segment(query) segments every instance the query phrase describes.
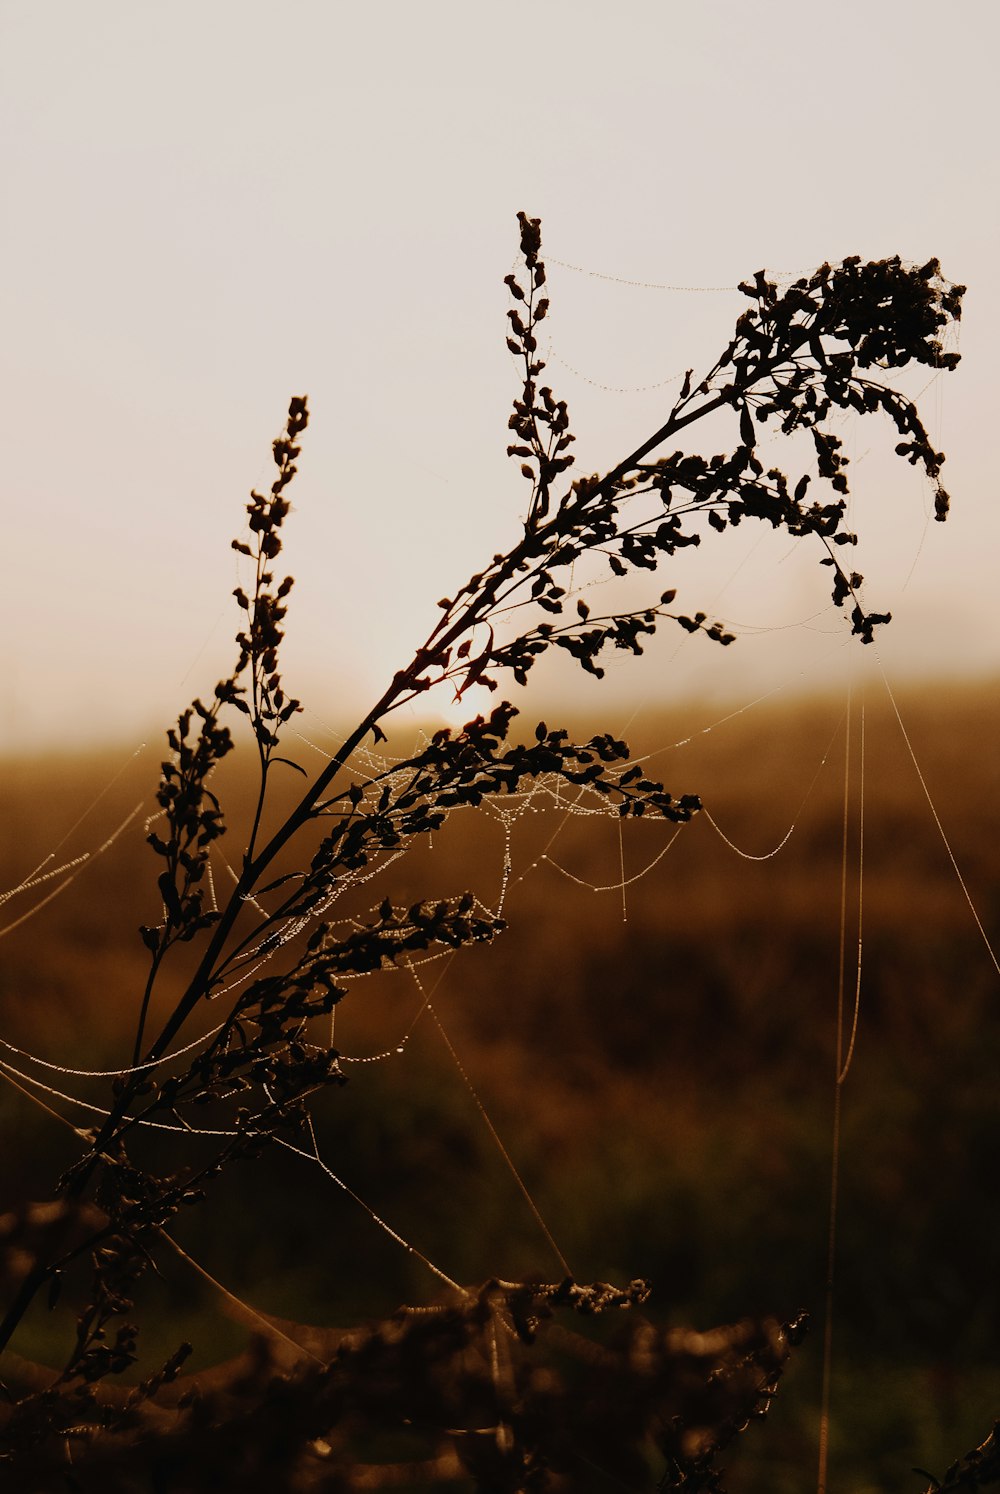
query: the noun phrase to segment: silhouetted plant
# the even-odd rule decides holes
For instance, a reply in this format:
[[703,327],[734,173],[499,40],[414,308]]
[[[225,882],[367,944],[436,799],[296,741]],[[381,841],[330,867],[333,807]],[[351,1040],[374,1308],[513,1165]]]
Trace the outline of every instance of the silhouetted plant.
[[[616,577],[645,573],[711,534],[753,519],[817,543],[819,563],[832,571],[832,597],[864,644],[889,616],[863,609],[860,574],[840,562],[856,537],[844,527],[848,459],[826,422],[836,408],[889,416],[900,438],[895,451],[927,472],[939,520],[948,512],[940,464],[914,403],[875,375],[917,362],[939,370],[956,366],[940,335],[960,316],[963,288],[944,281],[936,260],[914,269],[897,259],[826,266],[781,290],[761,272],[739,288],[751,302],[723,353],[701,379],[690,370],[664,423],[608,473],[567,479],[573,463],[567,406],[543,383],[537,332],[548,311],[538,220],[519,214],[522,272],[510,275],[509,349],[522,367],[508,449],[529,488],[525,519],[513,543],[440,604],[438,623],[331,759],[313,778],[284,752],[283,731],[300,706],[283,688],[278,663],[291,578],[275,575],[308,405],[296,396],[274,447],[275,480],[248,502],[249,537],[233,543],[252,568],[252,585],[234,593],[244,619],[234,667],[207,704],[196,698],[169,733],[150,845],[159,862],[160,918],[140,930],[151,964],[139,1005],[131,1064],[113,1082],[108,1112],[59,1183],[58,1202],[5,1217],[9,1306],[0,1334],[5,1346],[40,1290],[54,1303],[70,1265],[89,1259],[92,1284],[62,1370],[44,1389],[13,1393],[0,1415],[0,1458],[35,1486],[56,1487],[72,1441],[75,1488],[133,1489],[147,1468],[154,1488],[354,1489],[359,1447],[373,1427],[414,1428],[413,1482],[470,1475],[481,1491],[587,1488],[590,1466],[636,1486],[651,1476],[644,1448],[659,1448],[663,1488],[719,1489],[715,1455],[752,1418],[763,1415],[803,1323],[749,1322],[703,1335],[657,1331],[637,1315],[648,1288],[492,1282],[432,1310],[411,1311],[290,1364],[262,1345],[259,1360],[221,1391],[169,1398],[188,1346],[126,1394],[103,1384],[137,1361],[133,1285],[162,1251],[169,1223],[233,1163],[309,1135],[311,1100],[345,1081],[337,1052],[318,1025],[346,995],[345,978],[407,963],[415,953],[493,940],[505,925],[470,893],[397,906],[388,898],[345,934],[329,915],[342,890],[442,824],[449,811],[547,779],[600,798],[620,814],[686,822],[702,807],[695,793],[674,794],[629,761],[628,745],[605,733],[579,744],[541,722],[526,742],[513,736],[514,706],[505,700],[456,731],[441,730],[409,756],[358,775],[354,756],[399,707],[446,683],[461,697],[472,685],[522,684],[539,657],[558,647],[594,676],[608,647],[637,653],[665,620],[726,646],[734,639],[716,620],[675,610],[676,589],[595,616],[567,579],[575,562],[594,557]],[[210,854],[227,825],[211,776],[235,744],[227,723],[246,716],[260,765],[256,800],[233,892],[218,907],[210,890]],[[614,1310],[626,1314],[620,1340],[567,1376],[543,1332],[552,1314]],[[211,1105],[217,1144],[209,1160],[157,1176],[129,1156],[143,1125],[174,1127],[181,1143]],[[759,459],[758,434],[768,423],[812,436],[814,466],[793,479]],[[729,407],[740,436],[731,453],[703,457],[670,445],[695,422]],[[152,1037],[153,993],[182,945],[194,951],[182,991]],[[296,804],[267,830],[274,773],[288,766],[306,779]],[[170,1050],[206,1000],[219,1003],[212,1033]]]

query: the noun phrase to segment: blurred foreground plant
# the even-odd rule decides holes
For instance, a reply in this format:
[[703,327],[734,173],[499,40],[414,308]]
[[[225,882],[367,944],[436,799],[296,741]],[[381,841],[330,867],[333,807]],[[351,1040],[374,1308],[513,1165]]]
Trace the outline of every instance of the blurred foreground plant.
[[[188,1345],[126,1393],[108,1384],[138,1360],[134,1286],[172,1243],[170,1223],[232,1165],[276,1144],[317,1159],[311,1115],[318,1097],[346,1082],[327,1023],[352,978],[499,935],[504,920],[470,893],[397,906],[388,898],[354,919],[334,919],[335,904],[444,822],[449,812],[546,781],[602,802],[619,814],[686,822],[702,807],[696,794],[674,795],[630,761],[627,744],[606,733],[579,744],[543,723],[521,741],[509,701],[397,759],[375,757],[391,713],[436,687],[522,685],[538,658],[558,647],[594,676],[608,647],[637,653],[664,620],[726,646],[734,637],[704,613],[677,611],[675,587],[595,615],[574,587],[575,567],[596,564],[616,577],[640,576],[711,534],[753,519],[814,543],[853,633],[866,644],[889,616],[864,610],[860,575],[840,560],[856,539],[844,526],[848,460],[827,422],[837,410],[888,414],[899,436],[896,451],[928,474],[939,520],[948,512],[940,464],[914,403],[880,376],[914,361],[940,371],[957,365],[941,336],[960,315],[963,288],[943,280],[936,260],[914,269],[895,259],[827,266],[781,290],[761,272],[740,288],[750,302],[723,353],[700,380],[689,370],[666,422],[609,472],[567,480],[573,461],[567,408],[541,380],[538,331],[548,312],[538,221],[519,214],[522,272],[510,275],[509,348],[522,369],[508,448],[529,488],[524,521],[512,544],[440,604],[436,627],[316,776],[285,755],[284,731],[300,706],[283,688],[278,659],[292,578],[275,575],[308,405],[296,396],[273,450],[276,474],[268,492],[250,494],[247,537],[233,541],[250,574],[234,596],[243,616],[234,668],[206,704],[198,698],[170,730],[149,843],[159,862],[160,919],[140,930],[150,956],[130,1063],[114,1080],[106,1114],[58,1185],[58,1201],[5,1215],[6,1347],[39,1292],[56,1308],[64,1280],[78,1296],[81,1264],[90,1272],[63,1367],[39,1388],[12,1378],[0,1417],[0,1457],[30,1485],[54,1487],[72,1456],[74,1488],[131,1489],[147,1467],[155,1488],[376,1488],[381,1480],[359,1451],[378,1430],[414,1438],[405,1476],[415,1483],[470,1478],[483,1491],[580,1488],[603,1476],[633,1487],[720,1488],[714,1455],[770,1402],[785,1358],[805,1325],[764,1321],[698,1335],[657,1332],[637,1313],[649,1288],[496,1282],[468,1291],[431,1266],[450,1294],[438,1308],[408,1309],[364,1335],[306,1342],[283,1332],[211,1395],[177,1382]],[[211,855],[227,824],[210,778],[235,745],[228,723],[246,717],[260,769],[249,831],[229,899],[216,901]],[[554,1314],[625,1312],[619,1340],[567,1369],[560,1361],[576,1337],[541,1334]],[[760,461],[757,436],[770,424],[811,438],[811,468],[793,477]],[[671,446],[687,427],[729,408],[740,437],[730,452],[706,457]],[[166,1174],[136,1160],[136,1144],[148,1126],[174,1134],[177,1164]],[[276,774],[290,768],[306,780],[293,807],[271,815]],[[215,1138],[211,1156],[194,1165],[184,1158],[191,1135]],[[154,1024],[165,970],[183,984]],[[196,1017],[215,1002],[210,1032]]]

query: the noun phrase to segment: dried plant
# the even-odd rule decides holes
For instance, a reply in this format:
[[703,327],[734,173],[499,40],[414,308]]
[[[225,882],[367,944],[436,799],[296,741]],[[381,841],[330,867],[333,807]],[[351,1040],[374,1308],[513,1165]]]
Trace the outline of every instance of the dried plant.
[[[655,1331],[638,1313],[648,1288],[497,1283],[451,1293],[440,1309],[415,1311],[297,1357],[287,1335],[282,1356],[262,1340],[258,1360],[211,1393],[177,1385],[187,1346],[127,1393],[110,1383],[138,1360],[133,1286],[168,1246],[177,1211],[196,1204],[224,1170],[278,1143],[308,1152],[313,1102],[345,1081],[336,1047],[322,1036],[322,1021],[346,995],[345,978],[408,963],[417,953],[495,939],[504,921],[469,893],[397,907],[388,897],[347,932],[331,916],[339,897],[441,824],[450,811],[542,781],[564,784],[628,815],[686,822],[702,807],[695,793],[673,794],[630,761],[628,745],[606,733],[579,744],[542,723],[523,741],[506,700],[457,731],[441,730],[408,757],[357,771],[358,749],[382,742],[391,713],[436,687],[522,685],[538,658],[557,647],[597,677],[608,647],[636,653],[665,621],[725,646],[733,636],[703,612],[679,612],[674,588],[597,616],[569,587],[570,567],[589,558],[616,577],[644,574],[715,532],[755,520],[812,543],[862,644],[889,618],[862,607],[859,574],[841,561],[856,539],[844,526],[848,460],[827,421],[838,409],[890,416],[900,438],[895,451],[928,474],[939,520],[948,512],[940,464],[915,405],[882,376],[913,361],[940,370],[958,363],[941,338],[961,313],[962,288],[943,280],[938,265],[850,259],[780,289],[761,272],[740,288],[750,302],[723,353],[701,379],[690,370],[664,423],[609,472],[570,479],[572,438],[566,405],[543,383],[538,331],[549,310],[538,220],[519,214],[522,270],[505,278],[512,299],[507,344],[522,369],[508,449],[528,487],[525,521],[512,544],[441,603],[436,627],[314,778],[287,755],[283,733],[300,706],[283,688],[278,662],[292,578],[276,574],[308,402],[296,396],[273,450],[276,473],[267,493],[251,493],[248,538],[233,541],[252,577],[234,596],[243,616],[234,668],[206,704],[197,698],[169,733],[150,841],[162,916],[140,931],[150,956],[130,1064],[114,1081],[107,1112],[57,1186],[58,1201],[5,1216],[8,1305],[0,1340],[6,1347],[39,1292],[53,1304],[73,1263],[90,1261],[91,1293],[76,1315],[65,1366],[43,1388],[13,1387],[0,1417],[0,1455],[24,1487],[56,1487],[72,1445],[73,1487],[106,1489],[157,1488],[344,1489],[378,1486],[356,1452],[371,1427],[416,1428],[410,1483],[470,1477],[482,1491],[588,1488],[588,1466],[648,1488],[650,1444],[660,1450],[663,1488],[719,1489],[716,1452],[766,1407],[803,1324],[747,1323],[705,1335]],[[209,863],[227,820],[211,781],[245,715],[260,768],[251,824],[230,898],[216,906]],[[621,1311],[624,1332],[600,1353],[582,1354],[583,1339],[546,1333],[555,1315]],[[769,425],[812,437],[813,465],[793,478],[760,460],[757,436]],[[689,426],[729,408],[740,434],[732,452],[706,457],[674,447]],[[177,1170],[155,1176],[129,1153],[144,1126],[175,1128]],[[305,778],[297,803],[268,829],[275,775],[292,769]],[[208,1160],[186,1165],[182,1148],[210,1106],[217,1145]],[[183,989],[165,1018],[151,1021],[166,968],[186,970]],[[217,1015],[208,1036],[191,1035],[206,1001]],[[559,1356],[583,1355],[569,1374]]]

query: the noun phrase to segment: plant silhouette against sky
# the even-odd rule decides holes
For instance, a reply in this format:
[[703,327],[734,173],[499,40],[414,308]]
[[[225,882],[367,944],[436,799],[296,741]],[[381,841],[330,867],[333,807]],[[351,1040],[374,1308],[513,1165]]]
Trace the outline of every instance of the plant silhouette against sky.
[[[422,952],[493,940],[504,922],[470,893],[398,907],[387,897],[345,934],[330,915],[341,894],[443,823],[451,809],[518,792],[543,779],[599,798],[620,815],[686,822],[702,807],[695,793],[674,794],[631,761],[627,744],[606,733],[580,744],[542,723],[522,738],[503,690],[524,681],[542,655],[559,648],[587,673],[601,677],[609,648],[639,654],[655,630],[669,623],[726,647],[734,637],[702,611],[683,612],[657,579],[662,565],[717,533],[753,520],[814,545],[834,600],[862,645],[890,618],[861,605],[861,575],[847,562],[857,541],[845,524],[849,463],[829,421],[843,410],[890,417],[899,455],[923,470],[932,486],[937,520],[948,514],[941,464],[914,403],[885,377],[911,362],[950,371],[959,361],[942,340],[960,314],[963,288],[944,281],[937,263],[846,260],[780,288],[761,271],[739,288],[749,302],[724,350],[703,376],[690,369],[663,424],[607,473],[574,477],[568,409],[543,380],[538,331],[549,310],[538,219],[519,214],[521,267],[505,279],[511,296],[507,342],[522,379],[509,421],[509,453],[525,484],[525,513],[510,545],[441,602],[435,628],[315,777],[288,756],[284,732],[300,708],[283,683],[278,662],[293,579],[278,574],[289,496],[310,415],[305,396],[291,399],[285,428],[273,444],[274,478],[267,492],[250,494],[247,537],[233,541],[249,575],[234,597],[242,616],[234,667],[206,702],[197,698],[170,731],[150,834],[161,916],[140,930],[150,958],[129,1064],[114,1082],[107,1112],[59,1183],[62,1223],[47,1233],[8,1303],[0,1344],[6,1346],[39,1291],[54,1299],[75,1263],[90,1260],[90,1287],[64,1366],[44,1397],[29,1393],[10,1407],[0,1434],[15,1462],[56,1441],[73,1418],[120,1430],[122,1411],[95,1388],[138,1360],[137,1330],[131,1319],[135,1284],[157,1257],[177,1211],[198,1202],[222,1171],[276,1143],[302,1145],[315,1098],[345,1082],[337,1049],[320,1035],[351,977],[407,963]],[[583,1312],[644,1301],[642,1282],[604,1299],[590,1288],[494,1285],[453,1308],[454,1345],[413,1340],[429,1360],[496,1329],[497,1314],[526,1345],[555,1306]],[[696,1447],[663,1433],[669,1486],[712,1487],[711,1458],[755,1406],[769,1399],[798,1324],[774,1328],[742,1346],[758,1378],[731,1377],[733,1396],[715,1409],[715,1438]],[[434,689],[449,688],[460,700],[473,685],[497,692],[497,706],[458,730],[442,729],[408,756],[359,773],[357,753],[384,740],[391,713]],[[259,762],[256,798],[231,894],[217,904],[209,866],[227,818],[211,782],[245,716]],[[523,1424],[493,1463],[477,1468],[478,1487],[544,1487],[543,1433]],[[650,587],[643,604],[593,611],[571,579],[580,563]],[[177,1127],[177,1170],[153,1175],[129,1154],[142,1126]],[[676,444],[701,419],[731,410],[738,438],[730,451],[706,457]],[[775,430],[811,440],[809,469],[789,475],[760,459],[760,438]],[[201,1127],[208,1107],[219,1139],[214,1155],[192,1168],[182,1160],[187,1131]],[[129,1416],[179,1372],[183,1348],[131,1400]],[[152,1018],[166,969],[187,972],[167,1016]],[[302,780],[292,809],[269,815],[278,774]],[[319,1421],[334,1414],[318,1382],[299,1390]],[[213,1030],[199,1041],[196,1016],[212,1001]],[[469,1390],[469,1416],[482,1386]]]

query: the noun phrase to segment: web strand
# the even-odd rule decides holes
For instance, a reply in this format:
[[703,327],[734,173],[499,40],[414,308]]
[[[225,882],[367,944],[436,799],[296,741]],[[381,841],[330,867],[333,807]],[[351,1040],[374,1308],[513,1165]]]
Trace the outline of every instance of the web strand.
[[277,1326],[271,1318],[237,1296],[187,1252],[165,1228],[158,1228],[157,1233],[159,1238],[186,1264],[220,1295],[226,1302],[232,1315],[252,1331],[283,1343],[294,1350],[297,1358],[304,1357],[325,1368],[326,1362]]
[[[429,997],[425,997],[424,1008],[428,1012],[491,1137],[543,1235],[566,1276],[572,1277],[573,1273],[545,1220],[491,1119]],[[423,995],[423,989],[416,971],[411,968],[413,977]]]
[[[676,826],[666,845],[645,865],[641,871],[621,881],[604,884],[596,884],[578,876],[560,864],[545,852],[541,853],[538,860],[550,866],[571,882],[597,893],[620,891],[624,894],[625,888],[640,881],[663,859],[673,846],[685,827],[683,824]],[[554,836],[548,844],[553,844]]]
[[30,883],[50,860],[54,859],[56,854],[84,822],[141,753],[146,750],[147,743],[142,742],[133,750],[129,756],[112,775],[61,837],[52,850],[25,880],[22,887]]
[[838,1216],[842,1085],[840,1077],[843,1066],[843,1031],[845,1000],[850,783],[851,719],[851,691],[849,686],[846,713],[843,791],[839,955],[837,987],[835,1077],[832,1128],[822,1370],[817,1481],[817,1494],[826,1494],[827,1489],[831,1396],[835,1264]]
[[637,289],[687,293],[736,293],[739,286],[732,284],[709,286],[683,285],[641,281],[594,270],[561,260],[547,253],[546,259],[547,265],[555,265],[581,275]]
[[158,1058],[135,1065],[102,1070],[85,1068],[75,1068],[45,1060],[1,1037],[0,1046],[37,1066],[53,1072],[73,1077],[96,1078],[117,1078],[141,1074],[167,1065],[174,1059],[190,1052],[206,1043],[220,1031],[224,1023],[220,1023],[188,1044],[170,1051]]
[[365,1212],[377,1226],[407,1252],[422,1263],[433,1275],[447,1286],[465,1296],[465,1290],[418,1249],[403,1237],[342,1179],[329,1166],[321,1156],[311,1116],[307,1116],[307,1124],[313,1149],[311,1153],[280,1137],[275,1138],[282,1147],[317,1165],[324,1174]]
[[775,847],[771,851],[760,854],[753,854],[742,849],[738,846],[724,833],[708,810],[704,806],[701,812],[712,827],[727,846],[742,859],[757,862],[767,861],[778,855],[788,842],[795,828],[795,821],[791,824]]
[[[238,1318],[253,1327],[254,1331],[263,1331],[267,1336],[280,1339],[294,1349],[297,1354],[316,1359],[315,1355],[287,1335],[266,1316],[237,1296],[204,1268],[163,1229],[159,1228],[156,1233],[177,1255],[221,1295]],[[77,1135],[81,1134],[72,1122],[51,1107],[37,1095],[24,1088],[11,1077],[4,1065],[0,1064],[0,1076],[38,1108],[62,1125],[74,1131]]]
[[623,821],[619,819],[617,829],[618,838],[619,860],[621,879],[620,883],[622,911],[622,922],[626,924],[628,920],[626,888],[628,884],[626,876],[625,863]]
[[[141,800],[105,841],[94,852],[83,855],[68,864],[73,869],[67,877],[46,895],[17,918],[0,928],[0,937],[7,935],[33,917],[71,885],[83,870],[110,848],[143,808]],[[11,892],[10,896],[37,884],[31,877]],[[85,815],[78,818],[77,825],[82,821]]]
[[1000,960],[987,933],[961,871],[917,758],[909,735],[904,724],[880,656],[876,653],[883,682],[898,725],[918,779],[944,846],[953,870],[995,971],[1000,975]]
[[[851,1031],[847,1046],[847,1052],[837,1076],[837,1087],[842,1086],[848,1074],[854,1054],[860,1013],[863,960],[863,905],[864,883],[865,809],[865,715],[864,701],[862,698],[860,716],[860,746],[858,780],[858,853],[857,876],[857,952],[854,1003]],[[838,1048],[842,1050],[842,1039],[838,1031]]]

